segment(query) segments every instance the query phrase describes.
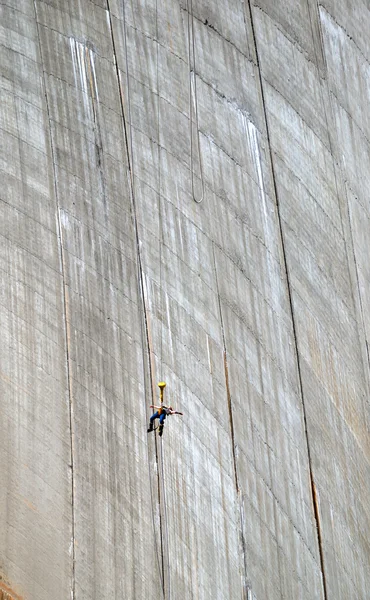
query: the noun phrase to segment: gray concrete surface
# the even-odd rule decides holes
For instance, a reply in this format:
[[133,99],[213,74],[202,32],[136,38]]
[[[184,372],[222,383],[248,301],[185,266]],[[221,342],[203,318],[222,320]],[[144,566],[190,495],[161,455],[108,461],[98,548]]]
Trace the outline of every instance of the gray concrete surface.
[[[0,598],[34,600],[162,599],[169,600],[367,600],[370,595],[369,361],[368,357],[370,280],[368,251],[370,228],[369,189],[369,8],[363,0],[252,1],[230,0],[4,0],[0,5],[0,319],[2,335],[0,350]],[[166,380],[165,398],[185,416],[168,418],[162,440],[145,431],[159,380]],[[189,33],[194,35],[195,60],[189,69]]]

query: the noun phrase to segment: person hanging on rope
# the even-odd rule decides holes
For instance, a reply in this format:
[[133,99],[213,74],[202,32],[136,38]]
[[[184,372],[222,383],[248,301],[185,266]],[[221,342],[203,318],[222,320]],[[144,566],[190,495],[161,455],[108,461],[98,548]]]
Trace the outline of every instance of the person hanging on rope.
[[160,437],[163,433],[164,422],[168,414],[169,415],[173,415],[175,414],[182,415],[184,413],[173,410],[172,406],[168,407],[162,404],[159,407],[151,404],[150,408],[156,409],[156,411],[150,418],[149,427],[147,431],[148,433],[154,430],[153,426],[155,419],[159,418],[159,424],[158,431]]

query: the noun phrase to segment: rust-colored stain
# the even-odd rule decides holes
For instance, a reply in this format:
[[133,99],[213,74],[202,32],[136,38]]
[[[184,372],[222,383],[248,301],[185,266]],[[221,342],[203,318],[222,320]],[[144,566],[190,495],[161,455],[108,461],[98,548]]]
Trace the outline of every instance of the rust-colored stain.
[[2,581],[0,581],[0,600],[24,600],[24,598],[15,593],[9,586]]
[[[26,506],[32,510],[33,511],[37,512],[37,507],[30,501],[26,498],[23,497],[22,500]],[[1,597],[0,599],[1,600]]]
[[320,510],[319,497],[315,483],[313,479],[312,473],[310,469],[311,485],[312,489],[313,505],[316,523],[318,539],[321,572],[322,574],[322,580],[324,591],[324,596],[325,600],[327,599],[327,591],[326,574],[324,566],[324,558],[323,545],[321,523],[320,514]]

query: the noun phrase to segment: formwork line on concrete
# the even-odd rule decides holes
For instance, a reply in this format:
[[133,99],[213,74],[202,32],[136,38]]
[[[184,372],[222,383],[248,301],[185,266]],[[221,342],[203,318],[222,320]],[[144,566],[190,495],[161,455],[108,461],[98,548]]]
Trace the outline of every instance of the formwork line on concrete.
[[66,277],[66,267],[65,254],[63,246],[63,237],[58,192],[55,154],[51,124],[51,115],[47,90],[43,56],[37,10],[36,0],[33,0],[34,18],[35,18],[40,56],[42,75],[42,79],[45,97],[45,103],[49,125],[50,147],[51,151],[56,209],[57,232],[59,252],[60,272],[62,279],[62,298],[64,329],[66,365],[66,373],[68,389],[69,415],[70,442],[71,496],[71,544],[72,566],[71,594],[72,600],[74,599],[76,590],[75,571],[76,554],[75,549],[75,487],[74,464],[74,442],[73,403],[72,382],[70,364],[70,354],[69,307]]
[[[141,254],[134,184],[133,157],[133,148],[131,126],[131,115],[128,65],[125,3],[123,3],[123,29],[125,49],[126,74],[127,82],[127,118],[124,100],[113,30],[111,13],[109,0],[107,0],[107,14],[108,14],[114,58],[114,63],[119,93],[127,157],[132,216],[135,236],[137,268],[138,274],[137,278],[139,297],[142,303],[143,311],[140,321],[142,344],[142,353],[144,380],[145,412],[148,418],[147,401],[147,369],[149,370],[150,392],[153,403],[154,397],[153,387],[154,383],[152,359],[153,353],[149,328],[149,314],[145,294],[145,285]],[[149,452],[149,447],[147,443],[148,471],[151,500],[151,507],[153,535],[156,552],[156,557],[163,599],[165,599],[164,572],[163,563],[163,538],[161,513],[159,516],[161,544],[161,555],[162,569],[160,565],[158,546],[156,536],[154,517],[154,504]],[[160,506],[160,488],[158,468],[157,468],[158,488],[158,500]],[[158,450],[156,446],[156,461],[158,466]],[[146,360],[145,353],[149,359]],[[128,134],[130,129],[130,137]]]
[[264,119],[272,179],[277,211],[277,217],[282,254],[287,286],[288,300],[290,308],[292,326],[295,349],[299,389],[299,393],[301,400],[305,434],[311,490],[312,508],[315,519],[318,546],[319,550],[320,562],[324,600],[328,599],[323,549],[321,545],[320,527],[319,516],[317,512],[317,504],[315,503],[316,493],[314,485],[314,480],[312,468],[312,459],[308,427],[307,415],[304,396],[300,358],[298,347],[298,340],[294,310],[292,289],[292,285],[290,279],[282,220],[280,209],[275,170],[267,111],[259,53],[253,15],[252,0],[247,0],[246,6],[248,10],[256,56],[256,63],[261,100],[263,109]]

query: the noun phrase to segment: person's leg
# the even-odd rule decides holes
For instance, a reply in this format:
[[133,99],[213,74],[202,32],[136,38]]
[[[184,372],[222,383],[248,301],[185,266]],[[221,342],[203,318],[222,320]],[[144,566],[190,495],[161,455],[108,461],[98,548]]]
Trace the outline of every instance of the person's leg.
[[166,417],[166,413],[164,412],[163,411],[160,417],[160,421],[159,428],[158,433],[159,431],[159,436],[162,436],[163,432],[163,428],[165,419]]
[[150,418],[149,428],[148,428],[147,432],[149,432],[153,431],[153,424],[155,419],[159,417],[158,411],[154,413]]
[[152,425],[154,421],[159,415],[157,410],[150,418],[150,422]]

